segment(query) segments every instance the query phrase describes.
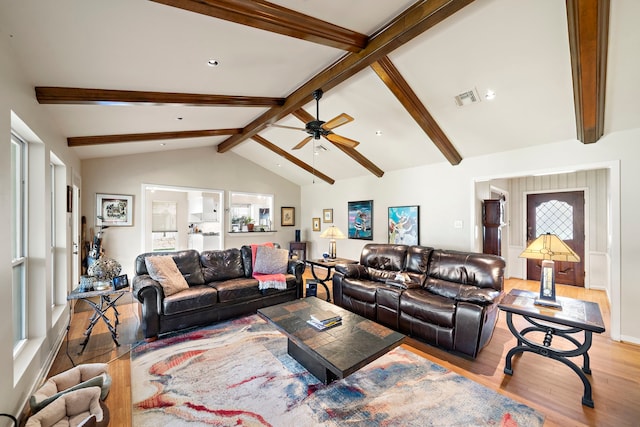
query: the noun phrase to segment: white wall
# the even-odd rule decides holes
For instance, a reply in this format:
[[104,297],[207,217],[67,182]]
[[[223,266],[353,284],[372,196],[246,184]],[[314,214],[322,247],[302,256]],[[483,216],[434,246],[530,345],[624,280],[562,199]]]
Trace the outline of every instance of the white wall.
[[[323,208],[334,208],[334,223],[345,232],[347,223],[347,201],[374,199],[374,242],[385,242],[387,237],[387,206],[420,205],[420,244],[450,249],[475,250],[480,247],[481,230],[477,214],[479,202],[475,194],[475,182],[493,179],[517,177],[532,173],[555,171],[560,172],[569,169],[610,169],[609,215],[611,224],[607,250],[611,263],[611,270],[608,278],[612,308],[611,324],[613,337],[640,344],[640,313],[635,307],[640,298],[640,288],[637,284],[635,266],[640,255],[640,224],[637,220],[637,213],[640,206],[636,183],[640,181],[640,169],[636,165],[640,152],[640,129],[606,135],[595,144],[586,145],[574,140],[545,145],[540,147],[500,153],[494,155],[465,159],[455,167],[447,163],[389,172],[381,178],[369,176],[338,182],[332,186],[322,183],[304,186],[302,190],[302,221],[305,234],[310,243],[310,256],[317,257],[328,247],[328,242],[319,238],[319,232],[310,232],[311,217],[320,217]],[[356,240],[342,240],[337,243],[338,256],[358,259],[361,248],[368,241]],[[463,228],[454,228],[455,221],[463,221]]]
[[257,242],[274,241],[288,249],[288,242],[294,241],[294,227],[280,227],[280,206],[294,206],[299,217],[300,208],[300,187],[260,166],[230,152],[221,155],[213,147],[171,151],[125,156],[83,160],[83,189],[82,214],[86,216],[88,229],[95,225],[95,193],[121,194],[134,195],[133,227],[112,227],[104,231],[103,244],[106,255],[119,261],[123,267],[122,274],[133,276],[135,257],[143,252],[141,193],[143,183],[160,185],[225,190],[225,205],[228,209],[228,191],[235,191],[274,194],[274,216],[275,232],[231,233],[224,233],[224,246],[229,248]]
[[[49,248],[51,226],[48,216],[51,201],[48,191],[51,185],[49,175],[49,163],[52,151],[66,167],[66,185],[72,185],[72,176],[80,170],[80,160],[66,145],[66,140],[46,114],[46,109],[37,103],[33,84],[27,80],[28,74],[16,67],[8,35],[0,30],[0,125],[0,133],[4,142],[0,146],[0,205],[5,208],[0,225],[0,285],[4,294],[0,301],[0,317],[3,326],[0,330],[0,342],[4,343],[0,348],[0,412],[16,414],[21,411],[32,391],[45,374],[63,336],[68,320],[68,310],[52,309],[48,290],[49,278],[46,270],[51,263]],[[29,240],[29,254],[39,254],[40,258],[29,265],[30,280],[28,281],[29,305],[37,308],[29,317],[29,327],[28,344],[22,354],[14,361],[13,352],[13,325],[11,251],[11,227],[6,207],[11,206],[10,148],[11,118],[12,110],[25,126],[13,121],[22,136],[30,141],[39,141],[30,165],[32,174],[41,178],[40,183],[44,182],[44,188],[33,188],[29,197],[30,224],[33,228]],[[59,238],[61,247],[71,248],[70,216],[66,213],[67,224]],[[70,250],[66,250],[66,272],[71,272]],[[70,289],[69,281],[61,286]],[[39,276],[43,280],[35,280]]]

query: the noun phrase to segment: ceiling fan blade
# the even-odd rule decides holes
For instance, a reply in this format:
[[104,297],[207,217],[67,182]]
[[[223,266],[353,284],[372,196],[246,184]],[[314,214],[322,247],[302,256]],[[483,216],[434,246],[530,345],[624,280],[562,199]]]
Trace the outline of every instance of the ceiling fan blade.
[[354,120],[353,117],[352,117],[345,113],[343,113],[325,123],[322,127],[327,130],[330,130],[350,122]]
[[300,130],[305,131],[305,128],[299,127],[290,126],[274,124],[270,124],[269,127],[275,127],[287,129]]
[[307,137],[295,146],[294,145],[293,150],[296,150],[301,148],[305,146],[313,137],[311,136],[309,136]]
[[327,139],[333,143],[340,144],[347,147],[354,148],[358,145],[359,145],[359,142],[336,134],[332,132],[325,136]]

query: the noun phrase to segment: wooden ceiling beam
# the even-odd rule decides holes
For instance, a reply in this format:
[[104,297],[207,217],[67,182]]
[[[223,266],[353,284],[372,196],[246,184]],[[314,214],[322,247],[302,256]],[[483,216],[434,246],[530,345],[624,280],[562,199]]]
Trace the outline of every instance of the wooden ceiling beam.
[[[347,155],[377,177],[382,177],[385,172],[354,148],[348,147],[342,144],[332,142],[325,137],[324,137],[327,141]],[[312,115],[303,109],[301,108],[291,113],[304,123],[306,123],[315,119]]]
[[283,105],[285,100],[281,98],[219,95],[163,92],[155,92],[99,89],[60,87],[35,87],[36,97],[40,104],[70,104],[93,105],[152,105],[157,106],[161,105],[206,106],[232,106],[255,107],[271,107]]
[[149,133],[129,134],[107,135],[72,137],[67,138],[67,143],[69,147],[74,147],[109,144],[131,142],[137,142],[155,140],[180,139],[219,136],[238,134],[243,130],[236,127],[236,129],[225,129],[203,130],[185,131],[163,132]]
[[313,167],[302,161],[264,138],[259,135],[256,135],[251,138],[261,145],[275,153],[283,157],[297,166],[308,172],[313,175],[332,185],[335,183],[335,180],[324,174],[320,172]]
[[371,65],[371,67],[401,103],[407,111],[424,131],[449,162],[453,165],[457,165],[461,162],[462,158],[456,149],[433,117],[426,108],[389,58],[386,56]]
[[604,133],[606,78],[608,47],[608,35],[610,0],[566,0],[569,39],[571,58],[577,133],[577,138],[585,144],[597,142]]
[[158,3],[256,28],[352,52],[357,52],[366,46],[367,36],[330,23],[263,0],[151,0]]
[[218,152],[223,153],[231,149],[247,139],[255,135],[269,124],[276,122],[312,100],[312,94],[314,90],[321,89],[326,92],[346,80],[384,56],[431,28],[475,0],[421,0],[402,13],[380,32],[372,37],[366,47],[358,53],[348,53],[333,64],[309,80],[288,96],[283,106],[273,107],[246,126],[241,134],[232,136],[218,145]]

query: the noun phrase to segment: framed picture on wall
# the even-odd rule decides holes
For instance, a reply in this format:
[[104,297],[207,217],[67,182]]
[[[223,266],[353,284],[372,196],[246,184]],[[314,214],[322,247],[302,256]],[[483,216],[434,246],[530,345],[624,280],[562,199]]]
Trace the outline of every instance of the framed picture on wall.
[[322,219],[324,223],[333,223],[333,209],[323,209],[323,217]]
[[348,238],[352,239],[373,240],[373,200],[348,202]]
[[419,245],[419,206],[401,206],[397,207],[388,207],[388,243],[395,244]]
[[321,227],[320,223],[321,219],[319,217],[315,217],[313,218],[312,219],[312,230],[315,231],[321,231]]
[[106,194],[96,193],[96,226],[132,226],[133,199],[133,195],[124,195]]
[[295,208],[293,207],[281,207],[281,226],[295,226]]

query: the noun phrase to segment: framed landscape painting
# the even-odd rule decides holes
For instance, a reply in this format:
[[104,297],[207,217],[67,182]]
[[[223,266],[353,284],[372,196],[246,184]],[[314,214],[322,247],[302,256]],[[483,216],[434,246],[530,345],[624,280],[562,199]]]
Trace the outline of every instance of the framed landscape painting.
[[393,244],[419,245],[419,206],[402,206],[398,207],[388,207],[388,243]]
[[373,240],[373,200],[364,201],[348,202],[348,238],[352,239]]

